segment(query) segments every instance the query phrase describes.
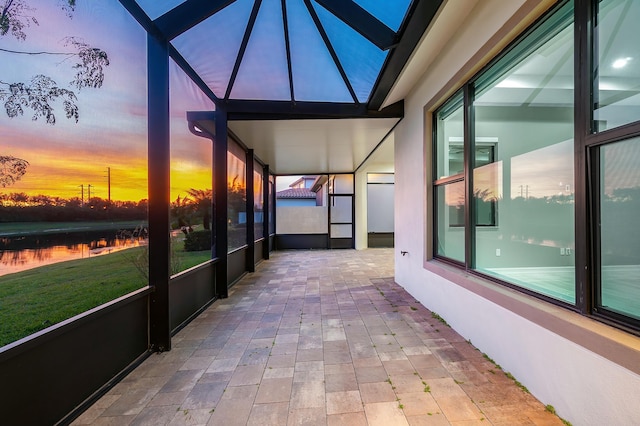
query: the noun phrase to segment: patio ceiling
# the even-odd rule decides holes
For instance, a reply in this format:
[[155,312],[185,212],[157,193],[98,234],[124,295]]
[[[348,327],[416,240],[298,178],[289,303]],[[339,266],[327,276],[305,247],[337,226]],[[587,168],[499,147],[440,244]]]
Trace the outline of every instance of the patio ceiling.
[[228,112],[230,130],[277,174],[351,172],[367,159],[404,114],[402,99],[388,106],[389,94],[443,0],[119,0],[148,32],[168,41],[170,56],[215,104]]

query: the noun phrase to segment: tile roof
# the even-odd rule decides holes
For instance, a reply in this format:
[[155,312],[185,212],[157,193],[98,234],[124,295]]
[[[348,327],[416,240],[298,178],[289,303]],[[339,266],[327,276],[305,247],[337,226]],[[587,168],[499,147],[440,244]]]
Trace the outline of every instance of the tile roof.
[[317,194],[309,189],[303,188],[289,188],[276,193],[276,198],[295,199],[315,199]]

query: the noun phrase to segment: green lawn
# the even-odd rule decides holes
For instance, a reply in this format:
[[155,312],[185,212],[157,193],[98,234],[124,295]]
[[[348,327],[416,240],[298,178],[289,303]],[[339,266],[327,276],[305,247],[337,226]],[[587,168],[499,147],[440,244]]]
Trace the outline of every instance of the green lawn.
[[0,237],[5,236],[22,235],[39,234],[55,232],[62,230],[68,232],[96,231],[105,230],[131,229],[141,225],[146,226],[146,223],[141,221],[117,221],[113,222],[91,221],[86,221],[82,222],[16,222],[0,223]]
[[[110,254],[84,259],[73,260],[35,268],[25,271],[0,277],[0,347],[133,291],[147,285],[147,278],[137,269],[134,258],[142,259],[147,251],[143,246]],[[179,270],[184,270],[210,259],[210,251],[198,252],[184,252],[181,244],[176,244],[173,261],[179,266]],[[138,263],[144,270],[146,265]]]

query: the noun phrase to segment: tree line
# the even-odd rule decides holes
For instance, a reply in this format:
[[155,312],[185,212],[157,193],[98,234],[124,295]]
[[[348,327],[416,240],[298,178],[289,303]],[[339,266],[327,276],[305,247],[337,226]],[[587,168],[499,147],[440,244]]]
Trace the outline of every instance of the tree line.
[[98,197],[92,197],[88,200],[82,200],[78,197],[64,198],[40,194],[32,196],[22,192],[0,193],[0,222],[67,222],[93,220],[147,220],[148,200],[144,199],[137,201],[111,201]]

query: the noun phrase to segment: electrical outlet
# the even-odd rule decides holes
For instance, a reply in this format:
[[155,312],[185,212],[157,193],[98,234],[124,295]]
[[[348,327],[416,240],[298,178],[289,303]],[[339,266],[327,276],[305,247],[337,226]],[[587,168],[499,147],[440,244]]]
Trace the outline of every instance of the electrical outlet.
[[571,248],[566,248],[565,250],[565,254],[567,255],[571,255]]
[[560,255],[563,256],[564,256],[566,252],[565,248],[560,248]]
[[501,255],[501,249],[497,248],[495,252],[497,257],[500,257]]

